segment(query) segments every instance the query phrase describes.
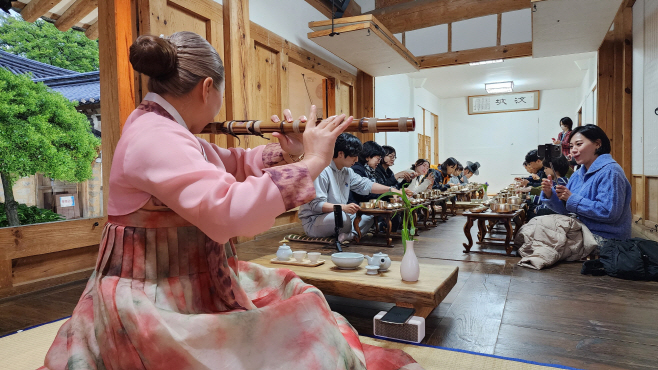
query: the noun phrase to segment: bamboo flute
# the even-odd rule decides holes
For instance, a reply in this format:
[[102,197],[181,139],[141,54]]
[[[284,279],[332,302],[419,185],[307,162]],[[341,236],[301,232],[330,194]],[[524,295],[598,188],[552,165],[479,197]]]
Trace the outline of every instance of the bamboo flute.
[[[278,123],[254,120],[233,120],[235,121],[213,122],[207,125],[201,133],[206,134],[249,135],[261,136],[264,134],[279,132],[283,134],[298,133],[303,133],[307,123],[299,120],[289,123],[285,121]],[[398,118],[386,118],[382,119],[365,117],[360,119],[355,119],[344,132],[370,133],[385,132],[410,132],[415,130],[415,119],[406,117]],[[315,123],[321,123],[320,119]]]

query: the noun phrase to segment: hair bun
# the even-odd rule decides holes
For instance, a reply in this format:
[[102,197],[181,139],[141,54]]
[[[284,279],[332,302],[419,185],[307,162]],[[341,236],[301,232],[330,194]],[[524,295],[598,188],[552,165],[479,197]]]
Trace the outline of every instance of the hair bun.
[[139,36],[129,49],[129,60],[135,70],[148,76],[154,78],[160,78],[168,76],[174,73],[177,68],[177,56],[176,49],[172,43],[167,39],[150,35]]

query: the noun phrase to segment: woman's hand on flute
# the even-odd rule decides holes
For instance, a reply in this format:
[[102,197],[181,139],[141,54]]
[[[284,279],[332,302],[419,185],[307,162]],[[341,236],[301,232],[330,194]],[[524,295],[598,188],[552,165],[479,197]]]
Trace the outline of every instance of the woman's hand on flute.
[[[287,153],[292,156],[298,157],[304,153],[303,134],[295,134],[293,133],[285,135],[275,131],[272,135],[278,139],[282,149]],[[291,111],[289,109],[285,109],[283,113],[285,121],[292,124],[293,118]],[[280,121],[279,117],[276,115],[271,116],[271,121],[275,123],[279,123]],[[306,116],[302,116],[298,119],[302,122],[306,122],[307,120]]]
[[353,116],[347,117],[343,114],[327,118],[316,125],[317,113],[315,105],[312,105],[303,136],[303,145],[305,153],[303,161],[308,168],[310,176],[314,179],[329,165],[333,157],[335,143],[337,138],[349,125],[353,120]]

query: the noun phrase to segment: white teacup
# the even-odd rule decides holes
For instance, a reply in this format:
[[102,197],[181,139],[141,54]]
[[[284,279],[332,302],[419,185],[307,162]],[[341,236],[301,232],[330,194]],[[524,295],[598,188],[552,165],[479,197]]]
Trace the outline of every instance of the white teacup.
[[306,256],[307,251],[293,251],[293,256],[297,262],[303,262],[303,261]]
[[317,263],[319,258],[321,255],[321,253],[319,252],[310,252],[306,255],[308,255],[308,259],[309,259],[311,263]]

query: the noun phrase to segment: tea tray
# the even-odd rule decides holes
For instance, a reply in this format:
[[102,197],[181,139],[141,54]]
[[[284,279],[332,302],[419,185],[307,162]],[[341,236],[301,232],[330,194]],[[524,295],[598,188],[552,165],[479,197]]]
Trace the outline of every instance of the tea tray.
[[288,261],[281,261],[279,260],[275,257],[270,260],[271,263],[276,264],[292,265],[299,266],[314,267],[319,266],[325,263],[325,260],[321,259],[320,259],[315,263],[311,263],[310,260],[306,259],[301,262],[299,262],[293,258],[292,258]]

